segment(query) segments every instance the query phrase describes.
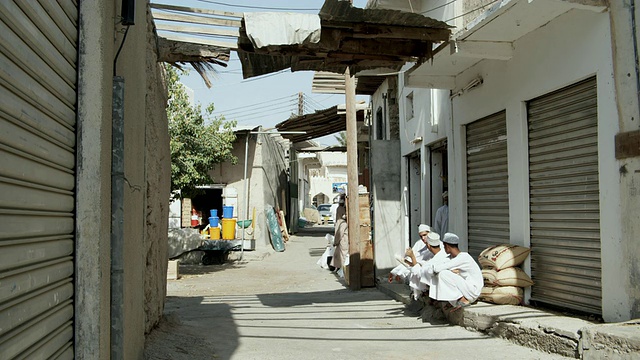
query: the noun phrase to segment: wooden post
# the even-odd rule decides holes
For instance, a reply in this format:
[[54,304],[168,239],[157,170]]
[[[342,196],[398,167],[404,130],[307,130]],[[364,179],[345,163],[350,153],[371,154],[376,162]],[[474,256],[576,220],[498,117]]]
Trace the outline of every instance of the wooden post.
[[348,183],[347,187],[348,205],[347,211],[349,251],[348,282],[350,290],[359,290],[361,286],[360,253],[360,231],[359,214],[357,144],[356,102],[355,79],[351,75],[348,66],[345,73],[346,113],[347,166],[347,177]]

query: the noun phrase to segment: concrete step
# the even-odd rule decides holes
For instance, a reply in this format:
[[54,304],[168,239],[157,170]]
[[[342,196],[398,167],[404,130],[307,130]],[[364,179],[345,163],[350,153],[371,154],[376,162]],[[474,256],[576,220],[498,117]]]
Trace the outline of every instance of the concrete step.
[[[478,302],[468,307],[454,312],[434,308],[427,305],[423,311],[423,321],[431,321],[440,322],[443,314],[449,323],[504,338],[523,346],[546,352],[579,359],[640,359],[640,322],[633,322],[618,324],[600,324],[550,311],[526,306],[499,305],[482,302]],[[405,304],[410,304],[410,289],[406,284],[388,283],[387,278],[379,278],[377,284],[378,290]]]

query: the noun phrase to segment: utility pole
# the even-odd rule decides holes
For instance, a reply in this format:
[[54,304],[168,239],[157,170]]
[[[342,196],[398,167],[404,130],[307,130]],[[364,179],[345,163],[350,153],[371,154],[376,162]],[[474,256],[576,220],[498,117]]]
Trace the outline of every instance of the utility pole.
[[347,187],[348,205],[348,230],[349,252],[348,280],[350,290],[358,290],[361,288],[360,241],[359,205],[358,182],[358,172],[356,116],[356,103],[355,78],[351,76],[349,66],[345,71],[346,116],[347,163],[347,177],[348,183]]
[[304,103],[303,92],[299,92],[298,95],[298,116],[300,116],[304,115]]

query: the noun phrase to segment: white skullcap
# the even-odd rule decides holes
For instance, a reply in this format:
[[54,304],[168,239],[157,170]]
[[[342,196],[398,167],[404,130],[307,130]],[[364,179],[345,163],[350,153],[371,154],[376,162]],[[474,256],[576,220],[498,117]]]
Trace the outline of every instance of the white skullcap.
[[443,242],[445,243],[452,244],[456,245],[459,244],[459,238],[456,234],[450,233],[445,233],[443,238],[442,239]]
[[418,233],[426,232],[430,232],[432,231],[430,226],[424,224],[420,224],[418,228]]
[[428,236],[427,237],[427,242],[430,246],[434,246],[435,247],[440,246],[440,235],[434,232],[429,232]]
[[443,198],[448,198],[448,191],[444,191],[442,195]]

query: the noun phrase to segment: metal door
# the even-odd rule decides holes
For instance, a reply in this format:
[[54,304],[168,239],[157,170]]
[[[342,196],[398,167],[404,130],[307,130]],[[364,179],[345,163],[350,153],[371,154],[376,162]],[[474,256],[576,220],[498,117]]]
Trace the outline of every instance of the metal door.
[[475,259],[485,248],[498,244],[509,243],[509,212],[506,113],[503,111],[466,125],[467,180],[467,213],[469,252]]
[[530,101],[528,105],[530,201],[532,278],[535,282],[530,300],[597,314],[601,314],[601,268],[599,208],[598,153],[597,130],[597,98],[596,79],[592,78]]
[[73,358],[73,286],[75,146],[78,9],[73,1],[8,1],[0,1],[0,131],[0,358]]

